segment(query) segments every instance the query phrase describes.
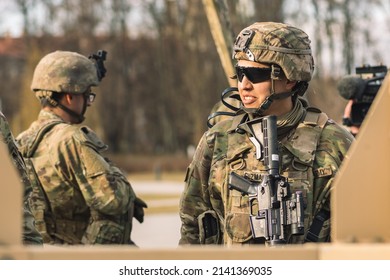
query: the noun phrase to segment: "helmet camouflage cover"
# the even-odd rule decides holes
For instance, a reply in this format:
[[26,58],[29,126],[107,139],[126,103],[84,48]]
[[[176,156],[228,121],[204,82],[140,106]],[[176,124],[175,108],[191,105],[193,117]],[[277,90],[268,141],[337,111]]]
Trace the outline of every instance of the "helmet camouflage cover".
[[55,51],[44,56],[39,62],[35,69],[32,81],[31,88],[39,96],[40,91],[44,97],[49,92],[63,92],[75,94],[79,94],[83,93],[91,86],[97,86],[99,83],[97,75],[97,70],[93,62],[86,57],[75,52],[63,51]]
[[300,29],[284,23],[266,22],[257,22],[242,30],[236,39],[233,49],[233,59],[240,60],[247,60],[270,64],[276,64],[281,67],[286,77],[291,81],[310,81],[314,68],[314,61],[311,53],[310,42],[308,35]]

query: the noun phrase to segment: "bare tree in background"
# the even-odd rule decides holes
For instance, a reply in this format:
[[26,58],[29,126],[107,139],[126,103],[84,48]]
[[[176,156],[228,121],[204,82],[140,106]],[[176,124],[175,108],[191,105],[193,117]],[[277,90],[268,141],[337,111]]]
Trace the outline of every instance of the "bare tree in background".
[[[128,1],[119,0],[117,1],[112,1],[106,10],[106,16],[101,16],[109,20],[109,24],[108,33],[103,37],[107,37],[102,44],[101,40],[94,46],[108,51],[106,64],[107,74],[101,84],[97,112],[105,139],[110,145],[114,152],[126,151],[129,150],[129,143],[134,142],[136,136],[134,124],[135,114],[134,109],[139,106],[136,102],[136,94],[138,93],[133,91],[133,82],[131,78],[132,59],[129,48],[131,43],[128,34],[128,16],[131,10]],[[113,119],[115,121],[113,126]]]
[[17,7],[21,14],[23,19],[23,33],[25,37],[27,37],[32,33],[34,32],[34,28],[35,24],[34,20],[31,15],[31,12],[30,12],[36,3],[36,1],[34,0],[16,0]]

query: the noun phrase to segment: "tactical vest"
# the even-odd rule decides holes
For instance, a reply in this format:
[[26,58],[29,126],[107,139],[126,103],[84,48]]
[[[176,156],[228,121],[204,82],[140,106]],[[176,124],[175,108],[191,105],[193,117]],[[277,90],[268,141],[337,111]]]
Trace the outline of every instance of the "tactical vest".
[[[329,119],[327,115],[315,108],[307,108],[307,112],[304,120],[297,127],[292,137],[284,138],[282,142],[283,147],[289,151],[293,156],[292,160],[290,164],[291,168],[285,171],[282,175],[289,179],[290,186],[292,191],[301,190],[305,192],[304,197],[306,197],[305,222],[305,241],[317,242],[322,227],[326,222],[329,226],[329,213],[322,209],[323,205],[330,195],[330,187],[328,184],[319,196],[322,199],[317,199],[317,202],[314,206],[313,187],[315,177],[328,177],[334,173],[327,167],[321,167],[314,170],[313,168],[317,147],[318,146],[322,131]],[[302,182],[306,181],[310,184],[303,187]],[[323,217],[323,221],[318,224],[320,216]],[[303,238],[297,238],[295,235],[293,238],[299,239],[303,242]]]
[[33,189],[30,199],[30,206],[36,222],[36,227],[41,234],[44,242],[54,244],[56,243],[79,244],[83,233],[88,225],[88,217],[86,217],[86,221],[76,221],[57,219],[51,209],[50,202],[42,185],[37,175],[32,159],[36,149],[46,133],[50,131],[55,126],[64,122],[57,120],[49,120],[45,125],[40,128],[31,140],[32,145],[30,150],[24,156],[28,172]]
[[[319,197],[322,197],[321,202],[314,205],[313,190],[314,178],[320,176],[330,176],[331,174],[325,167],[314,171],[313,166],[317,148],[321,135],[322,131],[328,121],[327,115],[314,108],[307,108],[307,112],[305,118],[289,136],[283,138],[279,146],[279,153],[282,157],[281,162],[281,174],[288,179],[292,192],[299,190],[303,192],[306,204],[305,215],[305,236],[315,236],[311,241],[317,241],[324,223],[315,225],[316,229],[313,228],[313,216],[316,217],[321,213],[322,205],[326,200],[330,193],[330,187],[327,187]],[[226,244],[245,243],[253,243],[248,216],[248,211],[249,205],[247,196],[243,196],[240,192],[234,190],[230,190],[228,195],[224,195],[228,205],[225,207],[225,221],[219,220],[220,228],[223,233]],[[256,162],[257,159],[249,154],[244,155],[245,151],[241,151],[241,155],[237,155],[235,151],[231,151],[232,156],[227,155],[229,170],[255,181],[260,181],[262,176],[267,171],[261,162]],[[289,243],[302,243],[306,241],[304,236],[291,236]],[[258,169],[252,172],[246,169],[244,165],[255,166]],[[329,224],[329,215],[326,221],[322,221]],[[235,153],[237,158],[232,157]]]

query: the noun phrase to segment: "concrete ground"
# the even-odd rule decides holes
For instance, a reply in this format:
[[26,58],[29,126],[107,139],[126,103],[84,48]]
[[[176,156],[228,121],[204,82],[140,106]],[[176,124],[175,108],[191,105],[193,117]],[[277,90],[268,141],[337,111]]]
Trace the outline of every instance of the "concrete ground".
[[141,225],[138,221],[134,222],[132,234],[132,240],[141,248],[176,248],[180,237],[180,220],[178,211],[179,199],[184,186],[184,182],[170,181],[148,181],[130,181],[137,195],[146,201],[148,207],[144,221]]

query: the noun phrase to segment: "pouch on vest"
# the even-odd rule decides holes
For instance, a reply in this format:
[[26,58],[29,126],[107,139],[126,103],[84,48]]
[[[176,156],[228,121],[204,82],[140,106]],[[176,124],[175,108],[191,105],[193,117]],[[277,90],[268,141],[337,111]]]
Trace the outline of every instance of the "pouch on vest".
[[124,227],[110,220],[99,220],[95,221],[92,221],[87,228],[85,233],[82,239],[82,244],[122,244],[123,242],[124,231]]
[[220,240],[220,230],[218,217],[215,211],[211,210],[209,210],[204,212],[198,216],[199,234],[199,238],[200,244],[218,244]]
[[[229,195],[228,199],[229,201],[225,209],[225,231],[228,237],[224,237],[230,239],[235,243],[245,243],[252,239],[252,233],[250,219],[249,199],[248,196],[243,196],[241,192],[234,190],[229,190]],[[263,172],[264,167],[260,161],[252,154],[247,152],[251,149],[251,144],[244,143],[239,146],[235,146],[231,149],[229,149],[229,154],[227,159],[230,170],[243,177],[245,177],[251,180],[261,180],[261,175]],[[246,170],[247,166],[257,166],[257,170],[251,171]],[[228,181],[228,176],[226,176],[226,181]]]
[[56,219],[55,222],[55,232],[51,233],[51,236],[54,236],[53,241],[53,243],[62,244],[69,244],[74,245],[81,244],[81,239],[82,235],[85,231],[87,225],[86,222],[82,221],[71,220],[61,219]]
[[32,188],[32,192],[28,202],[32,213],[34,217],[35,221],[35,226],[41,235],[44,243],[52,243],[53,241],[49,233],[54,232],[55,227],[51,216],[51,212],[50,205],[41,184],[39,180],[32,162],[30,158],[24,158],[26,169]]
[[226,233],[233,242],[240,243],[244,243],[252,239],[252,234],[249,216],[249,205],[248,196],[244,196],[239,192],[235,190],[230,191],[231,207],[226,214],[225,225],[226,229]]

